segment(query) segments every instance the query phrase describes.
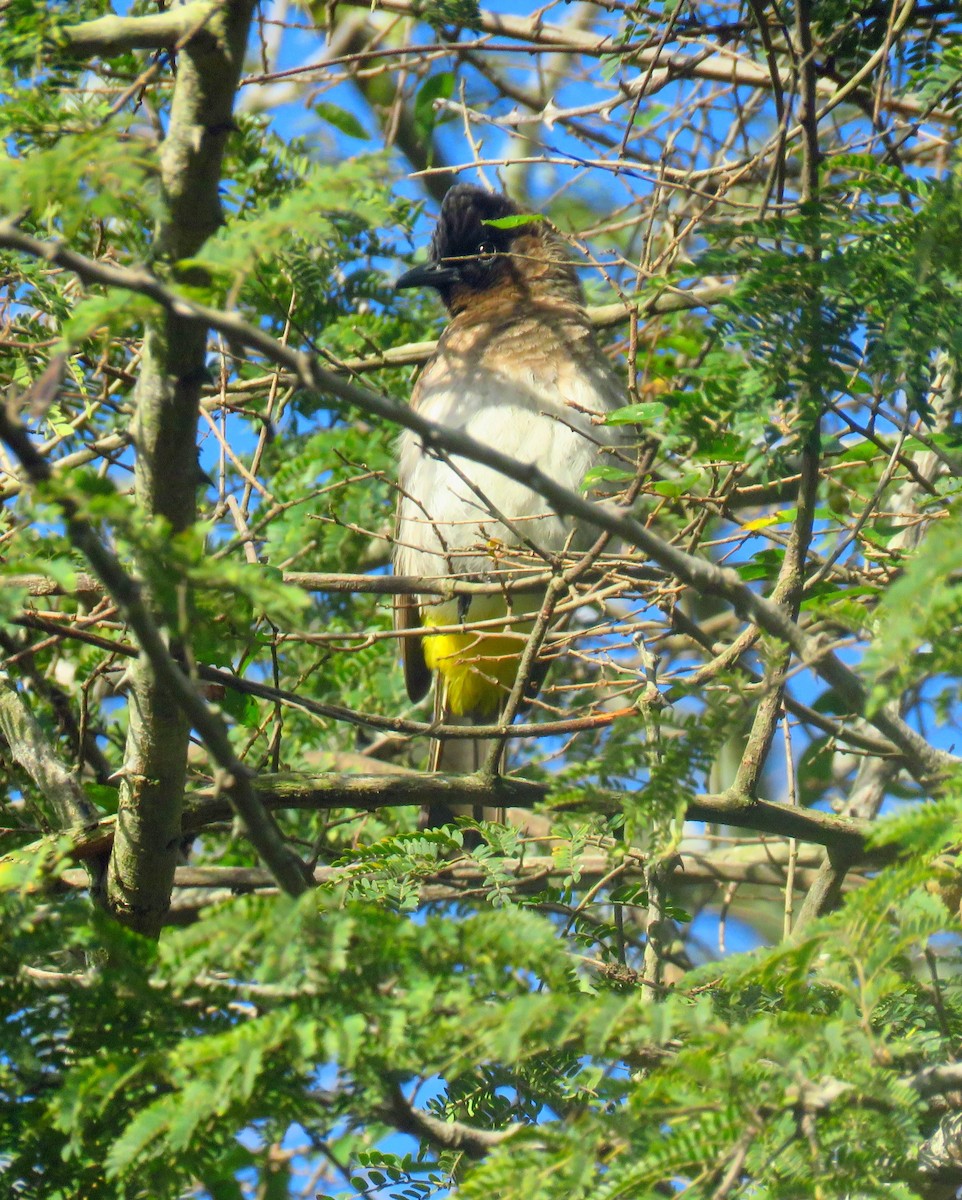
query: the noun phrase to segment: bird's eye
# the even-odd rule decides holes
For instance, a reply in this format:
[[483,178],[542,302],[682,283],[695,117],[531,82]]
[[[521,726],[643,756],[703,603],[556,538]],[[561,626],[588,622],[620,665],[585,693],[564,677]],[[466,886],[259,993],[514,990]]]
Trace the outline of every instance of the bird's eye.
[[492,262],[496,256],[497,250],[493,242],[485,241],[478,245],[477,252],[477,256],[483,263],[488,264]]

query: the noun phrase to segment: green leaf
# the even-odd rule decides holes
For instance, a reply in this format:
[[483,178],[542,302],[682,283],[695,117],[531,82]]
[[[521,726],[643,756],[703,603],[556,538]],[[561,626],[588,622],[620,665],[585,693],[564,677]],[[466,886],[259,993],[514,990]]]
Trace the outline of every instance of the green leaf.
[[625,406],[617,409],[607,415],[605,419],[605,425],[623,425],[627,424],[654,425],[660,422],[664,419],[667,410],[665,404],[657,401],[650,401]]
[[582,481],[582,488],[585,489],[602,482],[627,482],[634,478],[635,473],[615,466],[611,464],[602,464],[590,469],[585,475]]
[[[962,612],[962,587],[957,580],[957,573],[962,565],[962,507],[957,505],[950,517],[934,526],[908,564],[903,574],[888,590],[878,610],[878,630],[868,657],[868,666],[875,679],[872,704],[877,707],[885,698],[919,676],[940,671],[956,674],[962,667],[962,646],[957,635]],[[924,657],[920,652],[925,643],[931,645],[931,653]]]
[[686,471],[679,479],[672,479],[658,480],[651,485],[651,490],[656,494],[669,497],[678,497],[688,493],[704,479],[704,472],[697,470]]
[[361,140],[369,140],[369,135],[356,115],[330,102],[324,101],[319,101],[312,106],[315,113],[323,120],[348,136]]
[[453,72],[444,72],[427,77],[417,92],[414,103],[414,126],[419,137],[426,142],[431,141],[437,118],[434,101],[441,99],[450,99],[454,92],[455,78]]
[[115,1178],[124,1174],[138,1157],[154,1142],[163,1136],[177,1111],[177,1103],[173,1098],[165,1097],[137,1112],[127,1126],[113,1142],[104,1164],[108,1178]]
[[251,729],[257,729],[260,718],[260,709],[256,699],[251,696],[227,687],[218,702],[219,706],[240,724]]
[[302,177],[279,198],[272,196],[233,217],[192,257],[177,264],[183,272],[197,266],[225,283],[250,272],[257,263],[274,263],[289,256],[296,241],[310,245],[310,255],[317,255],[319,246],[344,240],[348,234],[397,217],[383,154],[370,154],[332,164],[310,164]]
[[545,218],[539,214],[514,214],[503,217],[481,220],[483,225],[495,227],[501,229],[511,229],[533,223],[542,222]]
[[479,0],[418,0],[413,10],[421,17],[436,28],[446,25],[454,25],[473,30],[482,29]]
[[110,288],[103,293],[87,296],[75,305],[69,318],[64,322],[61,330],[62,348],[68,352],[89,339],[120,331],[129,332],[158,309],[156,304],[148,298],[122,289]]
[[126,221],[149,212],[157,190],[151,160],[140,139],[124,138],[122,122],[105,122],[97,128],[85,129],[26,155],[15,156],[0,150],[0,209],[9,213],[27,212],[49,232],[74,237],[91,217]]
[[50,430],[53,435],[61,438],[69,436],[72,432],[72,427],[69,421],[65,419],[63,412],[60,406],[56,404],[52,404],[47,411],[46,416],[46,422]]
[[630,904],[642,906],[646,906],[649,902],[648,892],[643,884],[621,885],[611,891],[609,898],[612,903]]

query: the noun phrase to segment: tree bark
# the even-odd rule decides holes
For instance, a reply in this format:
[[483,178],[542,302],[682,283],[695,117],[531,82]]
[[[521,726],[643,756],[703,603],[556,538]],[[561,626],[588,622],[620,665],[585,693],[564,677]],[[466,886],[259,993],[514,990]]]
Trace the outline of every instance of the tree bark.
[[[168,907],[179,850],[190,724],[175,697],[147,659],[141,657],[128,674],[129,724],[115,838],[107,878],[107,906],[119,920],[144,934],[157,935]],[[155,241],[158,256],[173,264],[195,254],[222,222],[219,187],[223,157],[253,11],[253,0],[234,0],[212,13],[204,28],[208,36],[191,38],[180,52],[169,129],[159,157],[165,204]],[[164,519],[172,539],[190,527],[196,517],[196,491],[200,480],[196,443],[196,426],[206,361],[207,327],[169,311],[147,331],[143,361],[137,386],[133,437],[136,450],[135,492],[144,520]],[[165,618],[157,594],[145,583],[145,599],[158,620]],[[180,273],[181,282],[197,281]],[[179,655],[175,635],[171,649]]]

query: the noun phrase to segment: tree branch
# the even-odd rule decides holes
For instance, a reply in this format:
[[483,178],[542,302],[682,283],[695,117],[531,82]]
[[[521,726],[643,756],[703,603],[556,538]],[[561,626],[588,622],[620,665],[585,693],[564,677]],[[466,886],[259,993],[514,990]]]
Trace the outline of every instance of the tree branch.
[[[752,858],[736,857],[726,849],[716,854],[690,847],[685,841],[677,849],[682,862],[673,878],[685,882],[697,881],[724,884],[734,882],[762,887],[784,888],[785,866],[774,852],[778,847],[769,844],[753,848]],[[560,864],[556,857],[533,855],[522,858],[497,859],[497,869],[510,877],[506,885],[519,895],[541,892],[550,879],[566,878],[575,873],[583,885],[606,879],[611,873],[611,858],[600,854],[580,854],[570,864]],[[232,891],[264,890],[275,886],[274,877],[261,867],[178,867],[175,874],[175,888],[222,889]],[[481,885],[488,891],[490,873],[471,858],[457,859],[439,866],[436,872],[423,878],[421,902],[455,899],[467,889]],[[319,866],[314,869],[313,880],[318,886],[348,882],[378,874],[364,861],[346,866]],[[619,879],[644,878],[645,860],[640,854],[627,861]],[[86,887],[86,872],[69,869],[59,877],[72,886]],[[803,887],[817,874],[812,865],[796,868],[796,882]],[[703,838],[692,837],[691,847],[703,847]],[[815,862],[814,852],[810,855],[810,864]]]
[[[230,672],[200,664],[196,671],[199,679],[231,690],[304,711],[315,716],[401,735],[459,737],[500,737],[504,732],[503,724],[470,727],[451,726],[371,713],[314,700],[299,694],[238,676]],[[897,748],[891,743],[862,729],[865,722],[833,720],[786,695],[784,703],[789,712],[799,720],[818,729],[839,742],[874,755],[885,755],[897,770],[902,761]],[[608,709],[583,717],[571,717],[535,723],[518,723],[510,725],[510,737],[517,739],[534,738],[603,728],[637,714],[637,708]],[[132,658],[137,654],[136,647],[74,627],[61,625],[46,618],[29,613],[12,619],[12,623],[60,638],[73,639],[98,647],[110,653]],[[748,678],[760,682],[760,678],[746,666],[738,664]],[[677,623],[681,613],[676,610],[673,616]],[[698,645],[704,644],[701,638],[692,637]],[[394,636],[386,630],[384,637]]]
[[[292,810],[327,811],[342,809],[373,812],[392,807],[434,805],[529,810],[551,800],[551,786],[511,777],[488,777],[413,773],[404,774],[350,775],[338,773],[265,775],[248,781],[260,805],[269,811]],[[685,819],[730,826],[826,846],[851,856],[852,861],[882,863],[898,856],[897,846],[869,847],[868,840],[875,824],[838,816],[815,809],[798,808],[761,799],[752,800],[725,792],[696,795],[686,808]],[[236,809],[222,790],[214,790],[191,797],[184,811],[183,830],[189,835],[230,817]],[[592,790],[587,798],[553,803],[552,812],[594,812],[618,816],[624,809],[624,795],[618,791]],[[79,860],[102,850],[113,837],[117,818],[110,816],[85,830],[75,831],[73,853]]]
[[901,1080],[906,1085],[911,1087],[925,1097],[956,1091],[962,1091],[962,1063],[949,1063],[925,1067]]
[[216,11],[224,6],[224,0],[194,0],[186,5],[173,7],[164,12],[135,17],[107,16],[79,24],[64,27],[57,32],[67,53],[85,56],[114,56],[128,51],[173,49],[182,44],[214,46],[217,36],[205,26]]
[[[132,604],[140,622],[138,637],[145,652],[128,671],[128,729],[120,791],[118,827],[107,876],[107,905],[121,921],[149,935],[158,931],[168,905],[178,853],[191,719],[230,778],[231,794],[284,888],[296,893],[305,884],[272,819],[259,808],[221,722],[211,713],[176,664],[183,651],[175,635],[169,651],[153,623],[162,606],[149,583],[134,596],[114,571],[112,593],[117,601],[126,589],[128,612]],[[181,45],[168,124],[158,157],[164,202],[152,247],[157,258],[174,264],[191,258],[222,223],[220,188],[221,169],[255,0],[223,0],[188,12],[189,25],[170,25],[168,32]],[[169,308],[148,324],[136,387],[132,438],[136,451],[134,475],[137,506],[148,519],[162,518],[175,536],[196,520],[197,464],[197,419],[206,366],[207,330],[202,323]],[[202,286],[207,278],[195,269],[179,276],[186,285]],[[193,28],[204,28],[208,37],[191,37]]]
[[[224,773],[221,786],[244,824],[251,841],[284,890],[297,895],[306,888],[301,862],[288,850],[273,819],[256,798],[247,767],[237,759],[223,721],[204,702],[167,649],[164,639],[141,595],[139,587],[123,569],[116,557],[105,547],[69,497],[54,496],[65,517],[69,540],[85,557],[131,626],[158,685],[187,717]],[[0,408],[0,439],[15,453],[37,486],[49,492],[50,472],[48,464],[36,452],[27,434]],[[173,881],[172,867],[163,909],[150,912],[150,926],[158,928],[166,910]],[[121,809],[114,825],[119,837],[129,837],[129,814]],[[175,835],[178,843],[182,833],[179,807]],[[155,847],[157,853],[167,847]]]
[[[725,46],[717,45],[714,53],[705,53],[700,38],[692,42],[688,53],[667,50],[662,46],[651,47],[650,43],[618,44],[613,37],[545,23],[539,14],[531,18],[481,11],[477,14],[476,27],[483,32],[591,58],[601,58],[618,54],[625,65],[663,69],[674,78],[697,78],[724,84],[768,90],[772,87],[772,77],[768,68],[747,60]],[[924,104],[913,99],[888,95],[882,98],[882,107],[915,118],[924,112],[928,118],[952,123],[951,110],[929,112]],[[839,87],[826,78],[818,80],[818,95],[827,101],[826,111],[854,92],[868,73],[860,69],[857,77]],[[419,0],[376,0],[380,10],[417,17],[420,11]],[[370,8],[369,0],[341,0],[348,6]]]
[[0,729],[14,759],[30,777],[44,800],[50,803],[52,814],[44,813],[53,829],[61,830],[97,822],[99,813],[87,797],[76,777],[62,761],[22,697],[4,672],[0,671]]
[[415,1107],[407,1101],[399,1087],[393,1086],[383,1114],[399,1131],[428,1142],[441,1149],[464,1152],[471,1158],[479,1159],[517,1133],[524,1125],[514,1125],[499,1131],[478,1130],[458,1121],[443,1120]]

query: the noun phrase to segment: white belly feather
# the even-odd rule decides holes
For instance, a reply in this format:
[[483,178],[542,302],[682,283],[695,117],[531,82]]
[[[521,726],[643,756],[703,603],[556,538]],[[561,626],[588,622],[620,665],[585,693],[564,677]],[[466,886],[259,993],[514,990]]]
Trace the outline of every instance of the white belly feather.
[[[591,533],[572,539],[572,521],[553,512],[547,501],[523,485],[471,460],[453,457],[452,464],[425,454],[417,435],[405,431],[400,442],[400,500],[395,569],[404,574],[472,576],[523,562],[537,569],[539,551],[549,555],[590,541]],[[604,448],[621,442],[620,430],[591,423],[590,413],[606,413],[623,403],[616,384],[602,391],[582,376],[574,378],[562,395],[557,375],[541,384],[529,372],[526,378],[488,375],[482,380],[476,371],[466,380],[448,377],[441,385],[422,388],[417,411],[431,421],[458,430],[522,462],[533,463],[560,485],[578,492],[587,471],[606,459]]]

